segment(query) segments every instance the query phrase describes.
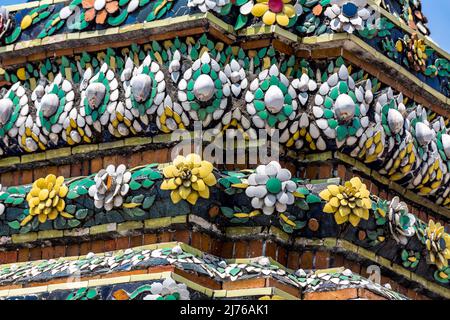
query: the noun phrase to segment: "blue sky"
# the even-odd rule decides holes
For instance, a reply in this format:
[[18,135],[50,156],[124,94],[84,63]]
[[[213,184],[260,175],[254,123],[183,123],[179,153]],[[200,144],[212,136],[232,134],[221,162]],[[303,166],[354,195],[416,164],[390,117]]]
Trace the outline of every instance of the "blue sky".
[[[448,52],[450,52],[450,37],[449,33],[450,23],[450,0],[422,0],[424,14],[428,17],[429,21],[429,27],[431,31],[431,36],[436,43],[441,47]],[[26,2],[25,0],[0,0],[0,5],[7,5]]]

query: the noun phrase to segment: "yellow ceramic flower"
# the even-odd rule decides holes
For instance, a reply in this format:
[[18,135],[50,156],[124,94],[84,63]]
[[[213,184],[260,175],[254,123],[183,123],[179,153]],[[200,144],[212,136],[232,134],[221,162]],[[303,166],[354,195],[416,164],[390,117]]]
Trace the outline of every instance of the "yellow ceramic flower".
[[295,17],[295,11],[294,7],[290,4],[291,0],[257,0],[257,3],[252,7],[251,13],[256,17],[262,17],[263,23],[267,25],[272,25],[276,22],[278,24],[282,26],[287,26],[289,23],[289,19]]
[[199,155],[191,154],[186,157],[180,156],[176,157],[172,164],[163,169],[163,172],[165,179],[161,185],[161,190],[172,190],[171,197],[173,203],[177,203],[183,199],[194,205],[200,197],[207,199],[209,198],[209,187],[216,184],[216,179],[213,173],[213,165],[207,161],[202,161]]
[[40,178],[34,182],[31,189],[26,198],[29,205],[29,214],[21,223],[22,226],[27,224],[34,216],[38,216],[38,218],[41,223],[45,223],[47,219],[52,220],[56,219],[60,215],[66,218],[73,218],[73,216],[63,211],[65,208],[65,203],[64,199],[68,192],[68,188],[64,183],[64,177],[61,176],[57,177],[51,174],[44,178]]
[[330,185],[318,195],[327,202],[323,210],[326,213],[333,213],[337,224],[342,224],[348,221],[355,227],[358,225],[361,219],[368,220],[369,218],[369,210],[372,206],[372,202],[369,198],[370,194],[365,184],[363,184],[359,178],[355,177],[350,180],[351,181],[346,182],[344,186]]
[[440,223],[436,223],[431,219],[428,226],[425,231],[426,239],[426,246],[429,253],[429,259],[431,263],[436,265],[439,269],[443,269],[444,267],[448,267],[448,259],[450,259],[450,235],[446,233],[444,227]]
[[259,300],[284,300],[286,299],[278,295],[274,295],[272,296],[263,296],[258,299]]

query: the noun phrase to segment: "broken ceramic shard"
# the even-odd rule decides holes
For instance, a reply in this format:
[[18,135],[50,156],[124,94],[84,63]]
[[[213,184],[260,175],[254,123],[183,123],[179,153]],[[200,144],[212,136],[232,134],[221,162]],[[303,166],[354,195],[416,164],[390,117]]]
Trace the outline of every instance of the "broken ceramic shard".
[[104,99],[106,92],[106,88],[104,84],[98,82],[94,82],[90,84],[89,85],[86,90],[86,98],[90,107],[94,109],[98,108],[102,103]]
[[206,74],[201,74],[195,81],[193,92],[196,98],[202,102],[206,102],[210,100],[213,96],[215,92],[215,87],[214,82],[210,76]]
[[341,94],[336,100],[334,107],[334,111],[339,122],[347,122],[351,120],[354,116],[355,114],[355,103],[351,97],[349,95],[345,94]]
[[10,100],[12,99],[6,98],[0,100],[0,124],[3,126],[8,122],[12,114],[14,107],[13,101]]
[[266,92],[264,98],[264,102],[266,106],[267,109],[272,113],[276,113],[280,112],[284,105],[284,97],[283,93],[280,88],[272,84]]
[[44,117],[48,118],[55,114],[59,107],[59,103],[60,103],[58,96],[56,94],[50,93],[51,94],[47,94],[42,98],[41,102],[41,106],[40,109]]
[[151,87],[152,81],[150,77],[146,74],[139,74],[137,75],[131,79],[131,90],[134,97],[137,102],[142,102],[146,101],[151,91]]
[[404,119],[400,112],[398,110],[391,108],[388,112],[388,121],[389,127],[393,134],[396,134],[401,132],[403,128],[404,124]]

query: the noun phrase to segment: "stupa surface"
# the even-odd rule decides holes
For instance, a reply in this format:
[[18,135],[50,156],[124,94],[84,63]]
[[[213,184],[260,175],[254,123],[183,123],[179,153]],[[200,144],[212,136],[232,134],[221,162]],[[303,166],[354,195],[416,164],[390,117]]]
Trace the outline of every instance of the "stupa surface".
[[[418,0],[42,0],[0,7],[0,260],[0,300],[32,299],[37,300],[183,300],[224,299],[361,300],[450,299],[450,124],[450,55],[433,42]],[[229,162],[217,155],[231,153],[237,156]],[[175,157],[181,143],[190,151]],[[267,148],[280,158],[267,160]]]

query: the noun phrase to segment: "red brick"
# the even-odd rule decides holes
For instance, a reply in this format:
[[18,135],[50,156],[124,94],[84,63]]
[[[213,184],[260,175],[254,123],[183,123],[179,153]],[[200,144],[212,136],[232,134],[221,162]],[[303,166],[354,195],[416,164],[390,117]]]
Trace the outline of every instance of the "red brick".
[[33,171],[31,170],[23,170],[20,174],[20,183],[23,184],[28,184],[33,182]]
[[283,247],[278,247],[277,254],[277,259],[276,259],[280,264],[285,265],[287,264],[287,252],[285,248]]
[[315,255],[315,269],[325,269],[329,268],[329,253],[325,251],[317,251]]
[[300,259],[300,267],[303,269],[313,269],[313,258],[314,256],[312,252],[308,251],[304,252],[303,252]]
[[374,293],[373,292],[366,289],[359,288],[358,291],[358,295],[361,299],[374,300],[385,300],[387,299]]
[[18,256],[17,262],[25,262],[29,260],[30,250],[29,248],[21,248],[23,249],[19,249]]
[[210,236],[208,234],[204,233],[202,233],[201,238],[201,250],[204,252],[209,252],[210,248]]
[[30,260],[32,261],[36,260],[40,260],[42,257],[42,248],[38,247],[35,247],[30,249]]
[[129,168],[133,168],[142,164],[142,154],[141,154],[137,152],[136,153],[132,153],[128,158],[128,166]]
[[253,279],[247,279],[243,280],[231,281],[223,282],[222,287],[223,290],[237,290],[241,289],[258,288],[263,288],[265,287],[266,279],[262,278],[257,278]]
[[222,256],[224,258],[232,258],[234,253],[234,243],[230,241],[227,241],[223,243],[222,250],[222,254],[219,256]]
[[125,249],[129,248],[129,238],[127,237],[116,238],[116,249],[118,250]]
[[192,232],[191,239],[191,246],[198,249],[201,249],[201,234],[198,232]]
[[20,181],[20,172],[14,171],[16,172],[12,172],[12,178],[13,180],[11,185],[12,185],[16,186],[21,184]]
[[174,273],[175,273],[202,286],[215,290],[217,290],[221,289],[221,284],[219,283],[215,280],[209,277],[199,275],[199,274],[178,269],[179,268],[174,268]]
[[211,241],[211,248],[210,250],[211,254],[218,256],[222,256],[223,244],[223,242],[222,241],[218,239],[212,238]]
[[318,170],[317,166],[313,165],[308,165],[308,167],[306,169],[306,179],[317,179],[318,175]]
[[66,256],[69,257],[75,256],[79,256],[79,246],[78,244],[74,244],[66,247]]
[[71,177],[77,177],[82,175],[82,164],[79,162],[71,164]]
[[80,251],[79,253],[81,256],[86,255],[90,252],[91,252],[91,243],[89,242],[85,242],[80,244]]
[[6,173],[2,173],[0,177],[1,184],[6,186],[10,186],[14,185],[13,178],[13,173],[11,172],[4,172]]
[[58,168],[55,166],[47,166],[45,167],[44,167],[46,171],[46,175],[52,174],[56,176],[58,173]]
[[138,247],[143,245],[143,237],[142,235],[138,235],[136,236],[132,236],[130,239],[130,247]]
[[106,252],[115,251],[116,249],[116,243],[115,239],[110,239],[112,240],[105,240],[104,245],[104,251]]
[[67,177],[65,178],[70,177],[71,173],[71,166],[69,165],[60,165],[57,170],[57,175],[60,176]]
[[[160,233],[158,236],[158,242],[162,243],[171,242],[172,236],[172,234],[171,233],[166,231],[167,232]],[[200,247],[199,249],[201,249]]]
[[6,252],[0,252],[0,264],[6,264]]
[[111,164],[116,165],[117,163],[117,156],[115,155],[108,155],[110,156],[105,156],[103,159],[103,167],[105,167],[105,168],[109,165]]
[[247,253],[248,243],[243,241],[240,241],[235,243],[235,258],[247,258]]
[[265,256],[273,258],[275,261],[276,259],[277,244],[273,242],[269,241],[267,241],[266,244]]
[[187,244],[191,243],[190,242],[190,234],[189,230],[177,230],[174,235],[174,240],[180,242]]
[[253,240],[249,242],[249,248],[248,253],[249,257],[259,257],[263,255],[263,245],[261,240]]
[[298,288],[282,283],[275,279],[271,278],[267,278],[266,281],[266,286],[269,287],[274,287],[279,289],[287,293],[296,297],[300,297],[300,292],[299,288]]
[[103,158],[99,157],[97,158],[91,159],[90,164],[91,172],[94,173],[98,172],[99,171],[103,168]]
[[144,234],[144,239],[143,241],[144,245],[152,244],[157,243],[157,235],[155,234]]
[[340,254],[335,253],[334,255],[333,253],[333,260],[330,266],[331,267],[340,267],[344,266],[344,259],[342,255]]
[[319,179],[327,179],[331,177],[332,175],[333,168],[331,164],[328,164],[324,163],[320,165],[319,170]]
[[91,174],[90,165],[90,160],[83,160],[82,162],[81,171],[81,175],[83,176],[87,176]]
[[92,242],[91,243],[91,247],[90,251],[94,253],[100,253],[104,252],[104,240],[96,240]]
[[299,253],[295,251],[290,251],[288,255],[287,266],[290,269],[297,270],[299,267]]
[[316,292],[306,293],[304,296],[304,300],[345,300],[354,299],[358,298],[358,293],[356,288],[351,288],[349,289],[339,290],[335,291],[323,292]]
[[52,259],[54,256],[54,251],[53,247],[45,247],[43,248],[42,249],[42,259]]
[[11,250],[6,252],[6,263],[14,263],[18,261],[18,250]]

